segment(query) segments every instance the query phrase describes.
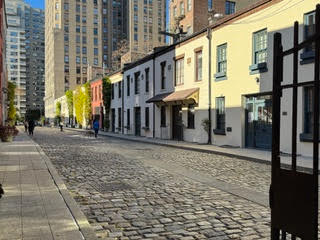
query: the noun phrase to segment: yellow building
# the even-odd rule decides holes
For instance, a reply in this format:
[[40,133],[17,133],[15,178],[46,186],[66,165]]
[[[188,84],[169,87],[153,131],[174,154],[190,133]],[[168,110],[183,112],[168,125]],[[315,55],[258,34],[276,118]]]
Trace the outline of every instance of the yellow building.
[[[299,21],[299,43],[313,32],[315,19],[314,10],[319,1],[315,0],[302,1],[298,0],[265,0],[220,20],[213,25],[173,45],[159,50],[144,58],[124,68],[124,76],[134,75],[148,66],[153,66],[149,71],[150,82],[153,82],[150,99],[146,100],[143,94],[139,93],[134,95],[134,101],[139,103],[141,109],[146,108],[148,104],[153,103],[154,112],[151,116],[153,134],[147,136],[157,138],[182,140],[187,141],[205,143],[210,139],[212,144],[220,146],[241,147],[264,149],[271,149],[272,131],[272,100],[271,96],[273,75],[273,38],[275,31],[283,34],[283,49],[293,48],[293,25],[295,21]],[[308,87],[299,89],[298,112],[298,153],[304,155],[310,155],[312,146],[309,142],[312,135],[310,101],[311,91]],[[291,91],[284,93],[282,100],[281,133],[281,152],[291,153]],[[311,46],[300,51],[299,81],[313,80],[313,65],[314,53]],[[292,58],[287,58],[284,63],[284,71],[285,81],[292,82]],[[129,101],[128,96],[122,96],[124,102]],[[124,84],[125,92],[128,85]],[[205,131],[206,126],[210,131]]]

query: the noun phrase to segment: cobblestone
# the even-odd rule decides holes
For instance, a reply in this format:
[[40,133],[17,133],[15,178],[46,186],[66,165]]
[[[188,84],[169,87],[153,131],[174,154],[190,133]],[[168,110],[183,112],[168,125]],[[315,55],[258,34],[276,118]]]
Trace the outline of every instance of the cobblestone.
[[[173,162],[189,169],[207,173],[226,182],[235,183],[264,193],[268,187],[268,166],[261,164],[219,156],[144,144],[128,142],[107,138],[92,139],[72,132],[61,133],[54,129],[41,128],[34,137],[54,164],[73,196],[95,229],[98,237],[102,239],[158,239],[247,239],[260,239],[269,237],[269,209],[204,184],[179,176],[155,166],[145,165],[143,160],[163,161],[165,163]],[[114,182],[115,189],[110,189],[106,185]]]

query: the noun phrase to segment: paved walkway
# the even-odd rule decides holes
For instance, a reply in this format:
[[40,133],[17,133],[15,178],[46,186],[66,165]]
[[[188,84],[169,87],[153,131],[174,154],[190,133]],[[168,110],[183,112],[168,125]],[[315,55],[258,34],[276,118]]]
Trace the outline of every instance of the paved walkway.
[[[181,141],[168,140],[148,138],[129,135],[125,135],[114,133],[99,131],[99,135],[113,137],[126,140],[133,141],[141,142],[166,146],[188,150],[192,150],[197,151],[222,155],[230,157],[235,157],[241,159],[249,160],[257,162],[271,164],[271,151],[267,151],[254,149],[240,148],[222,147],[211,145],[193,143]],[[312,169],[313,161],[311,157],[303,156],[297,156],[297,163],[298,169],[308,170]],[[281,163],[287,167],[291,166],[291,156],[283,154],[281,157]],[[68,128],[69,130],[84,131],[80,129]],[[320,165],[319,168],[320,171]]]
[[36,143],[23,133],[20,133],[12,143],[4,143],[0,142],[0,181],[4,188],[5,194],[0,200],[0,240],[15,240],[19,239],[28,240],[53,240],[60,239],[62,240],[95,239],[95,236],[86,218],[81,211],[61,180],[52,164]]

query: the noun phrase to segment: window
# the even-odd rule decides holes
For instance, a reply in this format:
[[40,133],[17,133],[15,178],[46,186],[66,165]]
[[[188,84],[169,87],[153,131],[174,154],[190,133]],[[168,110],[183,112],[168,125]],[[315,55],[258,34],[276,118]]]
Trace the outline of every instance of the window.
[[121,92],[122,94],[121,89],[121,82],[118,82],[118,98],[121,98]]
[[80,54],[80,46],[76,46],[76,53],[79,54]]
[[76,56],[76,63],[79,64],[81,63],[81,58],[78,56]]
[[166,127],[166,107],[165,106],[161,106],[161,127]]
[[221,132],[225,132],[225,98],[223,97],[220,97],[216,98],[216,130],[220,130]]
[[187,0],[187,10],[190,11],[191,11],[192,7],[192,0]]
[[65,61],[65,63],[69,63],[69,56],[67,54],[64,59]]
[[185,14],[184,5],[184,1],[181,1],[180,4],[180,15],[184,15]]
[[176,5],[173,9],[173,16],[176,17],[177,17],[177,10]]
[[201,81],[202,79],[202,51],[197,51],[195,55],[196,55],[196,81]]
[[149,107],[146,107],[145,110],[145,127],[149,128]]
[[136,72],[134,75],[135,79],[134,78],[135,90],[135,94],[139,94],[140,92],[140,72]]
[[121,127],[121,121],[122,123],[121,118],[121,108],[118,108],[118,127],[120,131]]
[[161,89],[165,89],[166,86],[165,85],[166,80],[165,76],[165,72],[166,62],[161,62]]
[[227,68],[227,44],[224,44],[217,47],[217,74],[215,74],[216,79],[221,78],[226,76]]
[[262,30],[253,34],[253,42],[254,40],[253,47],[254,47],[253,51],[254,51],[253,55],[253,60],[254,64],[265,63],[267,60],[267,30],[265,29],[263,30]]
[[145,71],[145,92],[148,93],[149,91],[149,68],[146,68]]
[[[310,37],[315,33],[315,13],[313,10],[313,12],[305,14],[304,17],[304,38],[305,40]],[[315,47],[315,43],[313,42],[304,49],[304,53],[302,54],[302,58],[313,58],[314,56]]]
[[[306,134],[313,134],[313,87],[305,87],[304,90],[304,124],[303,133]],[[312,137],[311,138],[312,140]]]
[[114,84],[111,84],[111,99],[114,99]]
[[127,96],[130,96],[130,75],[128,75],[127,78]]
[[82,49],[82,53],[85,54],[87,54],[87,47],[83,47]]
[[192,129],[196,128],[194,126],[195,119],[194,112],[195,111],[194,106],[195,108],[194,104],[189,104],[188,107],[188,128]]
[[225,14],[228,15],[235,13],[235,7],[236,3],[231,1],[226,1],[225,8]]
[[127,129],[130,129],[130,123],[131,125],[130,120],[130,109],[127,109]]
[[184,83],[184,58],[180,58],[175,61],[175,84],[176,86],[181,85]]

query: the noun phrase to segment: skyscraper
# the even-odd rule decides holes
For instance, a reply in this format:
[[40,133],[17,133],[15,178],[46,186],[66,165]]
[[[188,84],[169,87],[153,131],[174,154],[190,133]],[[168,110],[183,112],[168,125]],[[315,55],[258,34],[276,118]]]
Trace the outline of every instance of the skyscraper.
[[6,0],[6,6],[8,26],[7,39],[7,54],[8,76],[8,80],[13,82],[17,85],[15,102],[19,115],[23,117],[28,109],[38,109],[43,112],[44,106],[43,102],[44,90],[44,13],[42,10],[33,8],[22,0]]
[[55,118],[55,111],[54,100],[64,95],[67,90],[73,90],[78,86],[88,81],[87,76],[88,66],[102,67],[102,58],[103,60],[102,47],[101,8],[102,0],[46,0],[46,16],[45,23],[46,53],[45,62],[46,66],[45,71],[46,78],[45,87],[45,114],[47,118]]

